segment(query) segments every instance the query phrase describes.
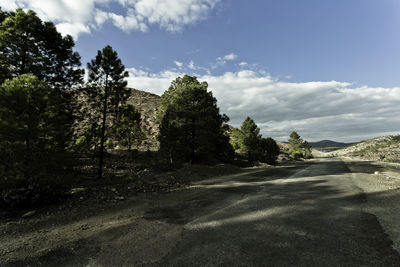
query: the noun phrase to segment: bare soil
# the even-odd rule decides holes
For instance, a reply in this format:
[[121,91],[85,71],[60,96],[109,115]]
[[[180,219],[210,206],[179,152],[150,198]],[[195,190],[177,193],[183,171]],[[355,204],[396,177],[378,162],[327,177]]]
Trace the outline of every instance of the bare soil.
[[[158,235],[171,230],[166,231],[167,224],[152,222],[143,219],[144,211],[152,207],[159,196],[175,190],[186,187],[193,182],[211,177],[242,172],[240,168],[230,165],[220,164],[215,166],[195,165],[189,165],[175,171],[163,172],[148,169],[140,170],[132,180],[113,178],[99,180],[86,180],[64,197],[50,204],[23,209],[0,209],[0,264],[21,265],[31,261],[40,265],[40,257],[52,255],[56,258],[60,257],[60,263],[72,257],[74,251],[84,246],[82,239],[100,238],[98,242],[111,231],[114,235],[118,235],[115,229],[131,225],[128,227],[136,227],[134,232],[140,233],[144,237],[134,236],[138,244],[145,243],[149,248],[163,245],[151,243],[151,235]],[[108,259],[107,252],[102,254]],[[152,255],[142,255],[146,258]],[[126,240],[129,240],[129,236],[125,236]],[[126,228],[120,231],[126,232]],[[94,251],[88,251],[89,255]],[[168,238],[168,243],[172,241]]]

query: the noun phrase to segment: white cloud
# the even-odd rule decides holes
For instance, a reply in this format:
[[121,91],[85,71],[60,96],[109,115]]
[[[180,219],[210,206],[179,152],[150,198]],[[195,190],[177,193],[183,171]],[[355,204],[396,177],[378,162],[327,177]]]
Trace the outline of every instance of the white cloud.
[[241,62],[238,64],[240,67],[244,67],[248,65],[248,63],[246,62]]
[[132,1],[134,4],[134,8],[138,17],[143,18],[143,20],[150,24],[157,24],[161,27],[169,31],[180,31],[184,25],[192,24],[204,18],[210,10],[214,8],[216,4],[219,0],[138,0]]
[[[380,88],[362,87],[350,88],[354,85],[345,82],[331,81],[320,82],[320,81],[300,83],[282,81],[267,74],[248,70],[243,70],[236,72],[228,72],[220,76],[208,75],[197,76],[199,80],[208,82],[209,88],[217,99],[222,112],[226,113],[231,119],[231,124],[238,127],[247,116],[254,118],[264,136],[270,136],[286,141],[291,131],[296,130],[303,137],[311,141],[326,139],[332,139],[340,141],[356,141],[367,138],[389,134],[399,133],[400,117],[400,88]],[[128,81],[130,86],[158,94],[162,94],[169,86],[172,80],[184,74],[177,72],[165,71],[157,74],[146,73],[142,75],[136,74],[131,76]]]
[[47,21],[53,21],[56,25],[58,30],[63,34],[70,34],[76,39],[81,33],[90,33],[90,29],[89,25],[91,20],[92,20],[95,9],[95,0],[88,0],[84,1],[78,0],[71,0],[67,1],[63,0],[5,0],[9,3],[5,6],[1,5],[6,10],[12,10],[16,7],[20,7],[24,9],[33,9],[41,19]]
[[174,64],[180,68],[183,66],[183,63],[178,61],[174,61]]
[[118,15],[114,13],[109,13],[108,15],[111,19],[112,20],[114,25],[122,30],[126,32],[130,32],[132,30],[136,30],[144,32],[148,29],[146,25],[144,23],[140,22],[133,16],[126,16]]
[[222,57],[218,57],[217,60],[218,61],[230,61],[236,59],[238,56],[235,54],[233,53],[229,53],[231,54],[228,54]]
[[129,77],[127,78],[128,86],[141,90],[143,90],[154,93],[160,95],[166,90],[168,89],[172,81],[176,79],[179,76],[183,76],[184,74],[179,72],[169,71],[163,71],[157,74],[153,74],[133,68],[127,69],[129,73]]
[[96,8],[95,10],[94,21],[96,23],[95,26],[100,26],[106,21],[109,19],[109,14],[106,12]]
[[[82,0],[0,0],[0,6],[6,10],[13,10],[19,7],[26,9],[31,9],[35,11],[41,19],[53,21],[55,24],[59,24],[63,34],[73,34],[76,38],[83,33],[90,33],[90,29],[99,29],[105,22],[109,20],[117,27],[126,32],[133,31],[147,31],[150,25],[157,25],[161,28],[171,32],[181,31],[187,25],[193,24],[206,18],[208,13],[213,9],[220,0]],[[124,14],[118,14],[110,11],[110,5],[117,4],[123,6]]]
[[4,10],[14,10],[14,9],[18,8],[18,7],[14,1],[6,0],[0,0],[0,7]]
[[71,35],[76,41],[77,39],[79,34],[84,33],[90,33],[90,31],[89,27],[83,24],[79,23],[60,23],[56,25],[57,30],[62,33],[65,33]]
[[188,65],[189,69],[194,70],[196,69],[196,67],[193,60],[191,60]]
[[215,69],[221,66],[223,66],[229,61],[235,60],[238,56],[235,54],[233,52],[222,57],[218,57],[217,56],[216,63],[212,64],[211,67],[213,69]]

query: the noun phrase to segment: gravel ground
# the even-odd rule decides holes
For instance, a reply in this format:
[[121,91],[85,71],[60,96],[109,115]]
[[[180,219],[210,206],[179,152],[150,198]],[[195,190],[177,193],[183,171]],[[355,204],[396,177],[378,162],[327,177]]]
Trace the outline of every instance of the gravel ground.
[[368,201],[364,205],[364,210],[377,216],[380,223],[393,242],[393,247],[400,253],[400,229],[399,225],[400,219],[400,164],[353,160],[348,158],[344,161],[352,173],[354,183],[365,192]]

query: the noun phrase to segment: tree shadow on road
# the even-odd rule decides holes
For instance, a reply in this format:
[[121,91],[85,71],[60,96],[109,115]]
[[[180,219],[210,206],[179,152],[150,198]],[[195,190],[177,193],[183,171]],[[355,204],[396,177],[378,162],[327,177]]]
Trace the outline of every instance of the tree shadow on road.
[[[342,162],[333,160],[321,162],[309,162],[272,169],[247,171],[235,176],[220,177],[197,183],[192,187],[148,198],[148,207],[140,219],[151,225],[162,225],[164,230],[147,234],[153,243],[159,240],[165,243],[171,231],[182,229],[179,242],[169,242],[168,255],[160,254],[161,258],[142,262],[137,258],[134,264],[153,266],[352,266],[399,266],[400,256],[392,247],[392,242],[382,228],[375,215],[363,208],[369,199],[374,199],[375,211],[383,208],[378,201],[400,203],[398,190],[384,191],[366,194],[351,182],[351,170]],[[133,220],[81,239],[61,249],[59,253],[46,253],[41,258],[41,262],[50,265],[70,258],[81,259],[73,264],[83,266],[88,264],[88,250],[93,258],[100,257],[96,242],[101,239],[104,244],[115,244],[120,238],[125,240],[127,235],[134,237],[136,232],[145,229],[137,226],[137,222]],[[132,252],[139,257],[153,250],[148,245],[150,241],[143,237],[143,242],[132,249],[110,246],[110,249],[118,249],[117,256]],[[30,264],[35,267],[36,258],[9,263],[16,266]],[[111,218],[114,211],[110,210],[106,212]],[[308,168],[312,171],[302,171]],[[121,258],[121,262],[128,263]],[[153,248],[156,253],[158,248]]]

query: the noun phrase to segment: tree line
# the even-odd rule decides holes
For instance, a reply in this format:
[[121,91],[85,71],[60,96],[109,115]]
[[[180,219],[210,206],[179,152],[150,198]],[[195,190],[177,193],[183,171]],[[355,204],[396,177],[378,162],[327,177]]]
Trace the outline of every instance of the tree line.
[[[43,22],[32,10],[25,12],[21,9],[10,12],[0,11],[0,191],[24,187],[26,194],[53,194],[63,190],[74,181],[74,169],[79,153],[95,153],[97,160],[97,177],[102,179],[104,172],[105,151],[116,144],[130,149],[138,145],[143,135],[140,125],[140,113],[131,105],[127,103],[130,93],[125,78],[129,76],[117,53],[110,45],[97,52],[96,56],[87,64],[88,80],[84,81],[84,71],[81,66],[79,53],[73,51],[74,42],[71,36],[61,36],[52,22]],[[250,162],[259,161],[273,164],[279,154],[279,147],[272,138],[264,138],[259,134],[260,130],[251,118],[246,118],[240,129],[234,129],[231,140],[229,135],[230,129],[228,116],[220,113],[216,100],[206,82],[199,82],[196,77],[186,75],[175,79],[161,97],[159,146],[159,153],[171,168],[183,162],[213,162],[220,161],[233,162],[239,154]]]

